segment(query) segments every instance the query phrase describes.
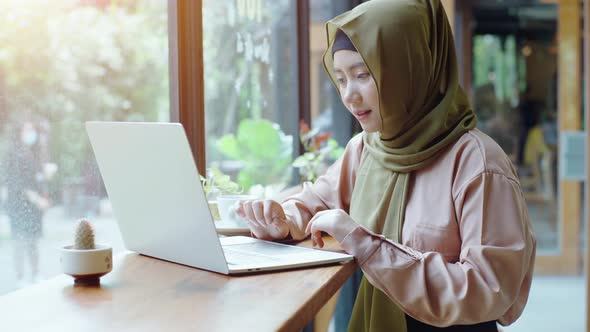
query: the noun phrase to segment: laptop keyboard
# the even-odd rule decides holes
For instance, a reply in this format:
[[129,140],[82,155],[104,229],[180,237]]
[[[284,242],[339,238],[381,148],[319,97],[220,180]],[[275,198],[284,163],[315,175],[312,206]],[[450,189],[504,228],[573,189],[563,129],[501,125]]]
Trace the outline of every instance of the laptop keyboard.
[[228,246],[223,248],[227,263],[231,265],[240,265],[261,264],[274,263],[279,261],[279,258],[259,253],[246,250],[242,250],[234,247],[239,247],[237,246]]
[[283,260],[291,255],[296,255],[304,253],[309,253],[310,249],[272,243],[273,242],[255,242],[251,243],[247,243],[223,246],[227,262],[232,265],[255,264],[275,264],[278,262]]

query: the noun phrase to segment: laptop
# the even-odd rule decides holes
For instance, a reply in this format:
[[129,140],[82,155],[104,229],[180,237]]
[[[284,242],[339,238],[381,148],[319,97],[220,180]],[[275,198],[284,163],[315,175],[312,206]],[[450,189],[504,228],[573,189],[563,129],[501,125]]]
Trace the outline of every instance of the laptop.
[[191,150],[183,126],[178,123],[108,122],[88,121],[86,128],[126,249],[148,256],[197,268],[228,275],[296,268],[330,264],[354,259],[351,255],[266,241],[244,236],[227,237],[218,235],[201,183]]

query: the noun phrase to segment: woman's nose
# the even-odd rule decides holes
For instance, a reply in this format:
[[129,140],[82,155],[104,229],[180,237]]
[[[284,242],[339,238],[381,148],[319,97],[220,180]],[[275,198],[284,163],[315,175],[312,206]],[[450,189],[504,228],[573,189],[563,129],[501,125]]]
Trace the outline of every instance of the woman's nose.
[[355,85],[357,84],[348,84],[345,89],[344,92],[343,96],[343,100],[345,104],[355,104],[361,101],[361,99],[362,99],[357,86]]

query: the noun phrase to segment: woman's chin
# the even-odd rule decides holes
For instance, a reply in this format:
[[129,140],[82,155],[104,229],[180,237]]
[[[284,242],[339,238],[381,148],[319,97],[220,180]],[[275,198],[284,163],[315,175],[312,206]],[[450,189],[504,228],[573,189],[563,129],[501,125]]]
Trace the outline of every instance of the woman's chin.
[[380,131],[379,129],[381,128],[370,127],[372,126],[362,126],[361,124],[361,126],[366,133],[375,133]]

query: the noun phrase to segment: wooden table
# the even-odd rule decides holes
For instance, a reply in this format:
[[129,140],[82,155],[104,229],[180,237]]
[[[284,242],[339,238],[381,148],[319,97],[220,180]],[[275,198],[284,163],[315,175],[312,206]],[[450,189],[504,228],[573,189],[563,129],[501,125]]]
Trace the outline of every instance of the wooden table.
[[[329,266],[246,276],[230,277],[155,259],[128,252],[116,256],[114,270],[101,279],[101,287],[75,286],[71,277],[63,275],[0,297],[0,330],[5,331],[233,331],[298,331],[310,322],[318,311],[343,284],[356,268],[356,263],[351,262]],[[337,249],[337,242],[329,237],[328,241],[329,248]],[[299,245],[310,247],[309,239]]]

